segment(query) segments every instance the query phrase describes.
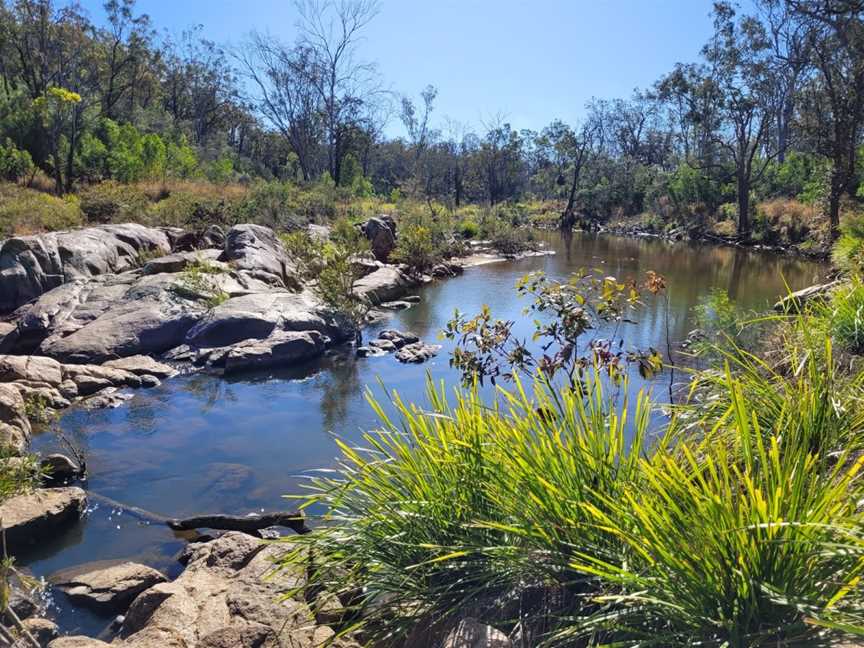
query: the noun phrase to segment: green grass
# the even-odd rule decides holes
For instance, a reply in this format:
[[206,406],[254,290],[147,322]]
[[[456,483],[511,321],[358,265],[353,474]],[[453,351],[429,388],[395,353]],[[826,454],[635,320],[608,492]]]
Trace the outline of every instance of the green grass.
[[817,302],[814,307],[815,314],[837,345],[849,353],[860,354],[864,353],[864,283],[857,277],[852,279],[849,283],[834,291],[829,299]]
[[553,390],[543,382],[500,390],[491,405],[471,389],[447,393],[444,386],[430,386],[427,406],[405,404],[394,394],[391,408],[371,400],[382,427],[365,435],[359,448],[340,442],[337,468],[310,480],[308,493],[300,497],[307,512],[324,512],[313,533],[298,538],[286,562],[308,566],[311,590],[337,593],[347,611],[342,631],[359,630],[364,640],[424,645],[412,631],[424,627],[426,640],[434,641],[459,618],[472,615],[507,632],[517,629],[530,645],[699,646],[825,646],[841,635],[864,633],[864,599],[857,582],[864,565],[860,484],[861,444],[856,441],[864,427],[861,377],[843,375],[833,357],[830,340],[803,321],[799,331],[794,322],[783,342],[784,360],[773,365],[742,350],[721,350],[728,369],[701,374],[691,399],[667,423],[652,431],[648,395],[626,401],[626,388],[607,393],[601,380],[588,379],[583,391]]

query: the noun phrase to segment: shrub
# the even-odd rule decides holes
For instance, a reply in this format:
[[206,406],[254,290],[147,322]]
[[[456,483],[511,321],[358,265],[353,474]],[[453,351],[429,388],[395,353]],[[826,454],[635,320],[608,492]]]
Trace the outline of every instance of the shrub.
[[864,215],[856,215],[847,216],[841,227],[841,235],[836,242],[832,251],[832,260],[835,265],[844,270],[860,274],[864,271]]
[[297,188],[287,183],[283,183],[275,182],[260,182],[251,186],[247,195],[237,205],[238,220],[242,222],[255,222],[279,230],[290,230],[295,229],[305,224],[305,218],[297,217],[297,212],[300,205],[299,197]]
[[17,182],[32,175],[35,167],[29,152],[25,150],[19,150],[10,139],[6,138],[5,143],[0,143],[0,180],[5,180],[11,182]]
[[166,226],[189,227],[201,229],[211,224],[229,225],[235,223],[235,218],[232,201],[215,193],[215,195],[203,195],[199,193],[182,190],[171,192],[168,197],[152,206],[150,210],[150,218],[155,224]]
[[225,302],[231,296],[220,287],[216,276],[224,273],[225,269],[217,263],[199,257],[190,262],[180,274],[179,283],[176,288],[180,293],[197,300],[203,301],[211,309],[216,307]]
[[480,232],[480,227],[475,221],[466,219],[459,223],[458,230],[459,235],[464,239],[476,239]]
[[139,222],[145,219],[150,206],[150,202],[145,194],[133,185],[122,185],[114,181],[107,181],[89,186],[81,190],[79,194],[81,209],[89,223],[102,223],[135,221]]
[[817,209],[811,205],[789,199],[776,199],[760,203],[757,207],[757,219],[762,225],[769,241],[782,241],[797,244],[806,240],[820,219]]
[[814,308],[817,316],[827,331],[841,348],[851,353],[858,354],[864,354],[864,284],[860,278],[856,278],[848,284],[834,291],[829,299],[817,301]]
[[83,218],[78,199],[73,196],[61,198],[13,185],[0,185],[0,235],[7,236],[28,234],[72,228],[82,224]]

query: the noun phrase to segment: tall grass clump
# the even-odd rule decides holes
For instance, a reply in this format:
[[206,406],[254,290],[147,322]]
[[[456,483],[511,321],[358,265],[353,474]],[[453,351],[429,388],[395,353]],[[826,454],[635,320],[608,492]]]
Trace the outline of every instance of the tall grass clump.
[[848,283],[833,291],[828,299],[816,301],[814,308],[815,316],[839,347],[848,352],[859,355],[864,353],[864,284],[859,276],[855,276]]
[[804,646],[829,645],[831,629],[860,627],[864,612],[858,585],[864,558],[856,539],[863,518],[856,508],[863,457],[840,451],[828,469],[800,437],[789,433],[798,414],[793,403],[781,411],[770,427],[764,428],[743,383],[729,377],[730,415],[720,423],[734,442],[728,445],[687,440],[642,462],[643,479],[609,504],[610,513],[595,512],[596,523],[626,544],[632,559],[618,566],[586,556],[578,567],[619,588],[619,592],[598,598],[607,606],[581,625],[566,629],[560,636],[595,636],[601,630],[616,638],[617,645],[692,646]]
[[523,618],[525,630],[538,631],[536,619],[553,611],[543,592],[554,591],[566,597],[585,595],[586,577],[567,568],[571,557],[602,546],[603,555],[615,554],[620,541],[587,528],[587,504],[602,507],[601,500],[615,499],[619,486],[631,480],[639,453],[629,449],[642,443],[647,426],[647,403],[641,400],[634,415],[626,406],[610,409],[598,382],[584,398],[569,390],[556,395],[541,381],[528,393],[517,380],[516,392],[499,391],[496,403],[485,405],[476,388],[456,391],[449,399],[444,387],[429,386],[428,408],[409,405],[393,396],[394,419],[378,401],[370,400],[382,423],[381,429],[366,434],[360,449],[339,441],[340,460],[335,473],[313,479],[302,506],[309,512],[322,511],[320,528],[303,538],[287,562],[303,561],[313,554],[312,585],[338,594],[356,618],[361,618],[364,636],[376,641],[406,639],[416,627],[429,628],[428,640],[466,614],[512,627]]

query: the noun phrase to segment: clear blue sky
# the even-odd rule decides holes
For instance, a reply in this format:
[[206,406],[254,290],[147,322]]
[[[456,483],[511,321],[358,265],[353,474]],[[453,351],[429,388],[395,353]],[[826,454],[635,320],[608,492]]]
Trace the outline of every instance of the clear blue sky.
[[[380,13],[369,26],[360,52],[378,64],[386,85],[394,91],[415,96],[429,82],[439,89],[434,121],[439,125],[446,116],[475,127],[496,113],[501,113],[517,128],[541,128],[554,118],[577,121],[588,98],[627,97],[635,87],[645,88],[679,61],[694,61],[711,31],[710,0],[419,0],[382,0]],[[238,43],[250,30],[268,31],[289,42],[296,36],[296,14],[291,0],[138,0],[138,10],[149,14],[158,28],[178,33],[190,25],[203,24],[206,36],[220,43]],[[102,17],[102,0],[81,0],[84,7],[96,21]],[[395,119],[388,131],[399,134],[399,125]]]

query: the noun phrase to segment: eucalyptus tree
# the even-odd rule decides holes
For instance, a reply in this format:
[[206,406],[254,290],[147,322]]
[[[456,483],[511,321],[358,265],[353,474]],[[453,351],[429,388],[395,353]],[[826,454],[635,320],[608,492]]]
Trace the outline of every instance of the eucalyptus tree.
[[373,104],[381,100],[383,93],[375,63],[359,60],[358,47],[364,29],[378,13],[378,0],[296,0],[295,5],[299,14],[300,46],[310,53],[310,64],[316,70],[310,75],[320,103],[325,146],[329,173],[338,186],[341,182],[342,162],[348,151],[347,135],[354,129],[368,127],[368,122],[375,111]]
[[815,81],[805,92],[810,111],[819,116],[812,122],[817,131],[816,137],[823,152],[831,159],[832,165],[828,201],[828,214],[833,237],[838,234],[841,199],[844,193],[852,190],[856,177],[857,149],[860,142],[864,110],[864,0],[786,0],[796,17],[804,22],[810,36],[812,63],[818,71]]
[[771,69],[768,57],[768,41],[762,22],[748,17],[738,19],[731,4],[719,1],[715,6],[715,34],[703,50],[710,72],[705,82],[716,88],[721,125],[712,138],[728,155],[734,167],[738,221],[737,230],[739,237],[746,239],[751,235],[750,194],[754,183],[760,179],[776,151],[769,151],[768,146],[772,114],[769,99],[771,85]]

